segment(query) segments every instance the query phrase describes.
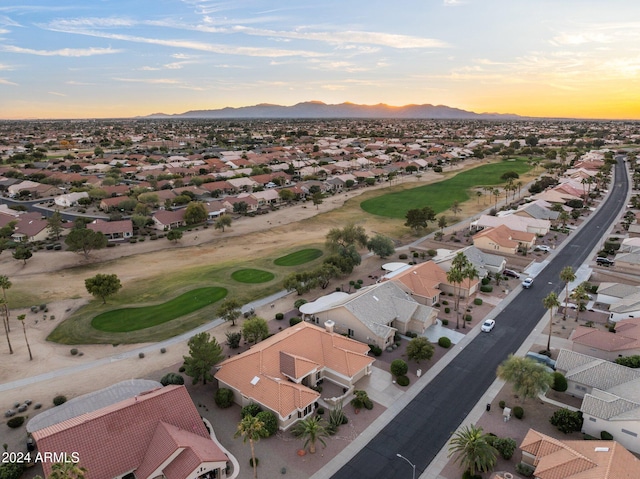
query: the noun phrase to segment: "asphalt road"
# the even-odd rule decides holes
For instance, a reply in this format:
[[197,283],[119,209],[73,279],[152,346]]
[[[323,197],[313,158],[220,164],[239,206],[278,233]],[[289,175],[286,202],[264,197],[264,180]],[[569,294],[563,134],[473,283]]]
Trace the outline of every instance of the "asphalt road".
[[448,441],[454,432],[495,379],[496,368],[510,354],[518,349],[546,312],[541,300],[552,291],[560,293],[564,285],[559,278],[560,270],[566,266],[571,266],[576,270],[585,260],[624,206],[628,189],[628,178],[625,165],[619,157],[615,170],[615,182],[608,197],[588,223],[567,240],[565,245],[536,277],[532,288],[523,291],[495,318],[497,323],[492,333],[479,335],[420,392],[411,403],[385,427],[356,455],[334,475],[333,479],[411,478],[412,470],[408,463],[395,455],[399,453],[416,465],[416,476],[422,473]]

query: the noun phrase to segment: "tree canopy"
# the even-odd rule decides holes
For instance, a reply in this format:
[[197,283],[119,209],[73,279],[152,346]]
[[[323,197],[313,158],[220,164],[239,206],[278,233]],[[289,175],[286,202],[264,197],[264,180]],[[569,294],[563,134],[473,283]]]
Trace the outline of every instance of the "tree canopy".
[[217,314],[226,321],[231,321],[234,326],[236,319],[240,316],[241,312],[241,305],[239,301],[233,298],[228,298],[223,301],[218,308]]
[[244,338],[247,342],[255,344],[265,339],[269,336],[269,330],[267,322],[262,318],[256,316],[246,320],[242,326],[242,334]]
[[482,472],[488,472],[494,467],[497,461],[498,451],[491,445],[487,439],[487,434],[484,433],[482,428],[474,425],[464,427],[455,433],[450,441],[449,456],[456,455],[455,462],[458,463],[473,476],[477,471]]
[[97,274],[96,276],[85,279],[85,286],[88,292],[94,296],[102,299],[104,304],[106,304],[106,298],[115,294],[121,289],[122,285],[116,274]]
[[433,209],[428,206],[424,206],[426,207],[415,209],[411,209],[407,211],[406,216],[406,220],[405,225],[411,228],[416,232],[427,227],[429,222],[432,222],[436,220],[436,215]]
[[377,234],[368,240],[367,249],[375,254],[381,258],[385,258],[391,256],[395,251],[395,247],[394,243],[392,239],[381,234]]
[[524,399],[537,397],[541,393],[547,390],[553,383],[553,374],[549,372],[546,366],[532,359],[511,354],[498,368],[497,372],[497,376],[501,379],[512,384],[514,391]]
[[213,376],[211,372],[212,367],[224,358],[222,347],[217,342],[215,337],[211,338],[208,332],[202,332],[190,338],[188,342],[189,350],[189,356],[183,356],[184,361],[185,373],[193,379],[193,384],[197,384],[201,379],[204,385],[208,381],[213,381]]
[[197,224],[202,223],[206,220],[208,215],[206,210],[203,204],[199,202],[192,202],[187,205],[185,212],[184,217],[185,222],[189,225]]
[[91,251],[104,248],[108,242],[104,234],[87,228],[75,228],[70,231],[65,240],[69,250],[72,251],[84,254],[85,258],[88,258]]
[[418,363],[422,360],[427,360],[431,359],[434,353],[435,349],[433,345],[429,341],[426,337],[417,337],[412,339],[407,346],[407,357],[412,360],[414,360]]
[[350,247],[366,247],[368,239],[367,235],[363,226],[357,225],[351,223],[342,228],[332,228],[326,236],[326,245],[329,250],[343,255]]

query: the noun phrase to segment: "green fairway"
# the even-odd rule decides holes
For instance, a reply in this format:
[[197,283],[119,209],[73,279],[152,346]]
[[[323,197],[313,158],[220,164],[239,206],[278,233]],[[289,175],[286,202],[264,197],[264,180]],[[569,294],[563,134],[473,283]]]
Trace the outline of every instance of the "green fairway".
[[92,327],[98,330],[106,332],[125,332],[136,331],[158,325],[188,314],[211,304],[227,296],[227,290],[219,287],[207,287],[192,290],[164,303],[138,308],[126,308],[109,311],[96,316],[91,323]]
[[271,272],[255,269],[239,269],[241,270],[234,271],[231,275],[232,279],[239,282],[252,284],[268,282],[274,279],[275,275]]
[[303,264],[314,260],[322,256],[323,252],[318,249],[303,249],[292,253],[278,258],[274,260],[274,263],[279,266],[295,266]]
[[399,192],[384,195],[364,201],[360,205],[363,210],[374,215],[400,219],[405,218],[408,210],[430,206],[437,214],[447,210],[455,201],[462,203],[469,199],[469,188],[498,185],[506,182],[499,177],[506,172],[513,171],[521,175],[530,170],[531,166],[527,164],[526,159],[520,158],[515,160],[510,160],[480,166],[460,173],[448,179],[435,183]]

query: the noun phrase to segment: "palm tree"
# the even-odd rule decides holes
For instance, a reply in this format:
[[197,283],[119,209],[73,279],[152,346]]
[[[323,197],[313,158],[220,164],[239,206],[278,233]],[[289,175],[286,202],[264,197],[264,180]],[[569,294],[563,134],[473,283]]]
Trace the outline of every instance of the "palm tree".
[[17,318],[22,324],[25,341],[28,349],[30,360],[34,359],[33,358],[29,343],[27,338],[25,322],[26,314],[22,314],[17,317]]
[[[6,290],[10,288],[12,284],[8,277],[5,275],[0,275],[0,288],[2,288],[4,302],[8,305],[6,294]],[[10,333],[9,314],[9,310],[7,305],[6,315],[5,317],[6,323],[6,327]]]
[[585,302],[589,300],[589,296],[586,289],[584,283],[581,283],[571,294],[571,298],[575,300],[577,305],[576,309],[576,313],[575,320],[577,322],[579,318],[579,314],[582,308],[585,304]]
[[461,210],[460,206],[458,201],[454,201],[450,207],[450,210],[454,213],[454,217],[457,217],[457,214],[462,211]]
[[[557,294],[554,292],[550,292],[543,300],[544,307],[548,309],[550,318],[548,339],[547,346],[547,351],[550,352],[550,344],[552,332],[553,318],[553,308],[557,308],[560,304]],[[565,311],[567,309],[565,305]]]
[[560,277],[561,281],[565,282],[565,305],[563,313],[563,320],[566,320],[567,316],[567,309],[566,304],[569,298],[569,283],[575,280],[576,278],[575,272],[571,266],[567,266],[562,269],[560,273]]
[[450,441],[448,458],[457,453],[455,461],[467,470],[472,477],[477,472],[487,472],[493,468],[497,461],[498,451],[487,441],[487,437],[482,428],[474,425],[464,427],[456,432]]
[[265,437],[267,434],[264,424],[259,418],[249,415],[245,415],[237,427],[237,430],[233,438],[242,437],[244,443],[249,442],[251,450],[251,454],[254,472],[254,479],[257,479],[257,465],[254,445],[261,437]]
[[454,286],[454,303],[456,314],[456,329],[459,329],[459,304],[460,286],[464,279],[463,271],[466,262],[466,258],[462,253],[458,253],[452,262],[451,268],[449,270],[446,274],[447,282]]
[[0,308],[3,316],[2,321],[5,331],[6,337],[8,344],[10,354],[13,354],[13,351],[9,336],[8,323],[8,307],[4,299],[0,297]]
[[293,432],[300,438],[305,440],[304,447],[309,446],[309,452],[313,455],[316,451],[316,442],[319,441],[324,446],[326,446],[325,438],[329,435],[319,416],[317,416],[302,420],[294,427]]
[[59,462],[52,465],[50,474],[48,476],[49,479],[85,479],[87,471],[85,468],[80,466],[76,463],[70,461],[68,462]]
[[[471,289],[471,283],[474,279],[479,278],[479,273],[475,266],[467,260],[467,262],[464,267],[462,272],[464,278],[468,280],[467,297],[466,306],[465,310],[468,310],[471,296],[470,287]],[[466,321],[463,321],[463,329],[466,328]]]
[[495,198],[495,207],[497,210],[497,204],[500,193],[499,188],[498,190],[497,188],[493,190],[493,194]]

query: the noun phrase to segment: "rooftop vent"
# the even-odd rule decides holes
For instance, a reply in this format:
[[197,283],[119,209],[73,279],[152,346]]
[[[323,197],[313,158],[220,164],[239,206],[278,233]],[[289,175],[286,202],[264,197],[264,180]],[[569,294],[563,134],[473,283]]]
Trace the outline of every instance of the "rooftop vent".
[[596,447],[595,450],[595,452],[609,452],[609,447]]
[[379,301],[379,298],[374,295],[372,296],[374,300]]

